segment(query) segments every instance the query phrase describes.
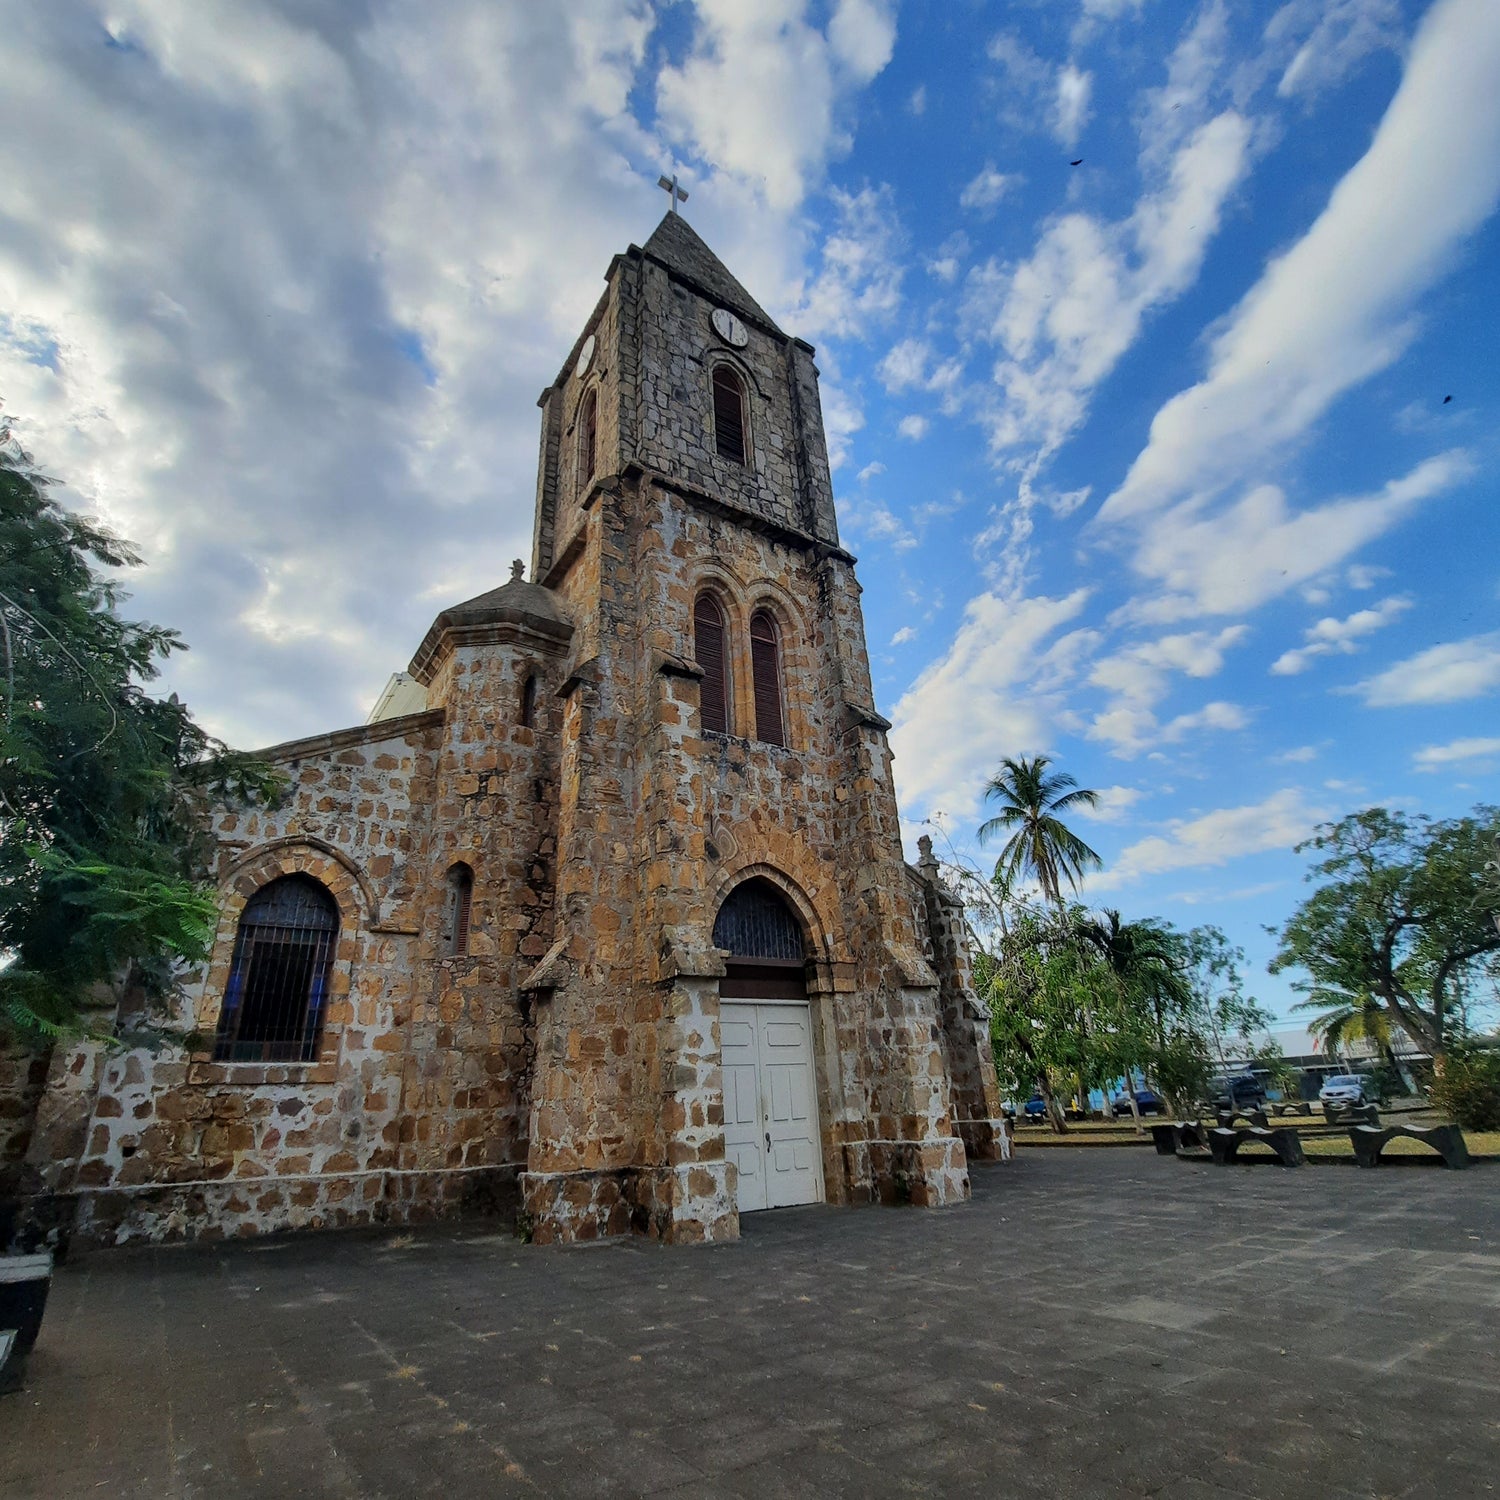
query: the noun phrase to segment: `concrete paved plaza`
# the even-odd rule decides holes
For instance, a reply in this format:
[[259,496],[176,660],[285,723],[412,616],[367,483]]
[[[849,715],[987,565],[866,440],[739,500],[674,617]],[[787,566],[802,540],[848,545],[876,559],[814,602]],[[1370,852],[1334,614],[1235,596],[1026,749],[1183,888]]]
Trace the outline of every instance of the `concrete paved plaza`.
[[1214,1168],[1133,1149],[1029,1149],[1014,1164],[977,1168],[973,1205],[948,1211],[797,1209],[750,1217],[738,1246],[691,1250],[624,1242],[567,1250],[533,1248],[475,1226],[94,1255],[60,1272],[26,1392],[0,1399],[0,1495],[18,1496],[968,1495],[998,1497],[1470,1497],[1500,1491],[1500,1169],[1482,1163],[1461,1174],[1423,1165]]

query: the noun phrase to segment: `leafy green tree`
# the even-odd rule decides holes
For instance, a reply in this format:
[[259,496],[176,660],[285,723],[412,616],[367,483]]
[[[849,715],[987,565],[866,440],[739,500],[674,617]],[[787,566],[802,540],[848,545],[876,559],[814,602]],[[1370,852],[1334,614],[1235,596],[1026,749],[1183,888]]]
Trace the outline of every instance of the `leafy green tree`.
[[176,966],[202,959],[212,935],[215,907],[204,885],[211,848],[205,816],[210,801],[228,794],[250,802],[274,796],[278,781],[269,768],[232,753],[202,730],[175,696],[153,698],[142,686],[156,676],[159,661],[184,644],[174,631],[123,619],[117,610],[124,597],[110,573],[140,561],[128,544],[52,501],[27,455],[0,426],[0,964],[0,1026],[43,1039],[87,1029],[87,1015],[131,986],[158,998],[171,987]]
[[1479,805],[1468,817],[1436,821],[1374,806],[1323,826],[1297,850],[1320,855],[1307,879],[1322,882],[1282,927],[1270,971],[1299,970],[1309,977],[1292,982],[1312,1006],[1329,1012],[1367,996],[1440,1064],[1452,1041],[1465,1035],[1474,985],[1500,974],[1500,935],[1484,895],[1487,862],[1500,826],[1500,808]]
[[1086,869],[1101,867],[1101,857],[1065,825],[1060,815],[1074,808],[1097,806],[1098,793],[1078,787],[1072,775],[1048,771],[1049,757],[1003,759],[1001,768],[986,786],[985,799],[999,802],[1000,810],[980,827],[978,835],[981,846],[1002,835],[1009,835],[995,867],[994,879],[1010,887],[1019,875],[1036,879],[1046,899],[1056,908],[1062,908],[1061,882],[1065,880],[1073,890]]

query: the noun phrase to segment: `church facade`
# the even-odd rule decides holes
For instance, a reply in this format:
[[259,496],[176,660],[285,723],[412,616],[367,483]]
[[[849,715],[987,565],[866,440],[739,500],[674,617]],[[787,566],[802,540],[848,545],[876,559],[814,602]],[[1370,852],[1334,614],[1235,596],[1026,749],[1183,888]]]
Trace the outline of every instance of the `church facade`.
[[71,1201],[77,1233],[98,1243],[416,1219],[483,1208],[511,1211],[538,1242],[637,1232],[684,1243],[734,1238],[741,1213],[796,1202],[954,1204],[969,1195],[968,1162],[1005,1151],[986,1020],[970,986],[962,913],[925,845],[919,865],[904,862],[884,721],[873,700],[853,558],[839,543],[812,348],[781,331],[676,212],[609,266],[604,293],[556,380],[544,393],[532,564],[498,589],[440,613],[413,658],[397,716],[272,748],[290,788],[279,809],[224,808],[216,818],[223,908],[211,964],[183,1000],[187,1045],[118,1052],[85,1043],[57,1050],[32,1092],[25,1150],[50,1189]]

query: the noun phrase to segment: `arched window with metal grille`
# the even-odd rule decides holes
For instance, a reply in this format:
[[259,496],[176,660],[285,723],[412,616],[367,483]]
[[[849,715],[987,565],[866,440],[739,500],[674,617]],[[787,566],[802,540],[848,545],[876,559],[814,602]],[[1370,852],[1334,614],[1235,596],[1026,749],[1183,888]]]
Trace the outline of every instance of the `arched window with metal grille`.
[[774,618],[769,611],[762,609],[755,612],[750,623],[751,660],[757,740],[781,746],[786,744],[783,707],[779,635]]
[[597,452],[597,418],[598,414],[597,387],[591,387],[585,395],[580,409],[578,423],[578,488],[580,493],[594,475]]
[[447,893],[446,940],[449,957],[467,956],[469,942],[474,878],[471,866],[461,862],[451,866],[447,876]]
[[311,876],[298,874],[278,878],[254,894],[242,912],[215,1042],[214,1060],[230,1062],[310,1062],[316,1060],[339,930],[339,909],[327,889]]
[[702,730],[725,734],[729,732],[727,653],[726,631],[724,613],[712,595],[705,593],[698,596],[694,611],[694,646],[697,662],[703,673],[700,685],[700,717]]
[[747,462],[747,420],[745,386],[739,374],[728,366],[720,364],[714,368],[712,379],[715,442],[718,455],[741,465]]

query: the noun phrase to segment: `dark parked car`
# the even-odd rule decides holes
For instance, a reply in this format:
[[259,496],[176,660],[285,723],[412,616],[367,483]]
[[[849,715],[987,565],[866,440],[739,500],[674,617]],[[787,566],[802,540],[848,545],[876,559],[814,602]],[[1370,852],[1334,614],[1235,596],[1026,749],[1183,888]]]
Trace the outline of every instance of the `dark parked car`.
[[1213,1103],[1215,1109],[1242,1111],[1254,1108],[1263,1108],[1267,1101],[1265,1088],[1253,1074],[1243,1073],[1220,1079],[1216,1084]]
[[[1134,1091],[1134,1096],[1138,1110],[1142,1115],[1153,1114],[1166,1114],[1167,1108],[1166,1101],[1153,1090],[1142,1088]],[[1130,1095],[1123,1091],[1113,1097],[1111,1102],[1116,1113],[1130,1113]]]

